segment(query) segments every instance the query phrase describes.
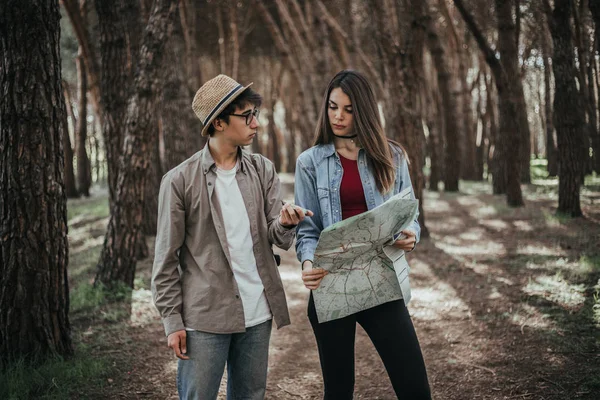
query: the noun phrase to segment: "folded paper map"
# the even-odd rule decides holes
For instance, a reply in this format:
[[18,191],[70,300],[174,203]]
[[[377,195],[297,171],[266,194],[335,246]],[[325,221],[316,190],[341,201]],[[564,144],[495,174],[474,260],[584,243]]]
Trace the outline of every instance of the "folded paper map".
[[408,265],[404,259],[404,252],[392,245],[402,230],[406,229],[416,217],[418,210],[418,200],[410,199],[411,189],[407,188],[381,205],[371,210],[339,222],[328,227],[321,232],[314,258],[314,268],[322,268],[330,272],[323,279],[319,287],[313,293],[319,323],[341,318],[384,303],[402,298],[400,283],[406,278]]

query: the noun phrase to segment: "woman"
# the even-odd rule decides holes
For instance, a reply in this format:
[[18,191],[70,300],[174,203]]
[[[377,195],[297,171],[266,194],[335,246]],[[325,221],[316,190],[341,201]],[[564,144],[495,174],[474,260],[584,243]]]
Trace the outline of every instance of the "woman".
[[[305,286],[312,290],[318,288],[327,271],[312,268],[314,254],[321,231],[332,224],[374,208],[402,190],[411,186],[407,158],[399,145],[386,138],[379,116],[378,108],[371,86],[363,75],[354,71],[345,70],[338,73],[331,81],[325,94],[317,125],[315,145],[301,154],[297,160],[295,198],[296,204],[314,212],[314,216],[305,219],[298,225],[296,251],[303,270],[302,275]],[[308,306],[308,314],[317,342],[324,383],[324,399],[352,399],[354,388],[354,349],[356,322],[360,324],[368,334],[383,361],[396,394],[400,399],[431,399],[430,392],[423,358],[414,328],[403,299],[388,302],[343,318],[322,323],[318,323],[312,292]],[[416,219],[393,245],[406,251],[412,251],[419,239],[420,227]],[[410,288],[406,285],[401,297],[410,299]]]

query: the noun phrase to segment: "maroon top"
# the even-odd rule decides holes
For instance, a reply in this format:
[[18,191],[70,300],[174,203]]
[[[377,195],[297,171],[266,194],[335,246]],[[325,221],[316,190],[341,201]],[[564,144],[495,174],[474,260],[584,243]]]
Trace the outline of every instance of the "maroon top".
[[368,210],[360,175],[359,173],[357,160],[352,160],[345,158],[338,153],[343,169],[343,174],[340,189],[340,197],[342,212],[342,219],[346,219],[364,212]]

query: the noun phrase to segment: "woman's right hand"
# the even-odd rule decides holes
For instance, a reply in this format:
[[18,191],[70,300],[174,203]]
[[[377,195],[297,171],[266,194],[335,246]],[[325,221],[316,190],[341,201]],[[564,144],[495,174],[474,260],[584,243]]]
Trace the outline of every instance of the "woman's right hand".
[[312,268],[312,261],[306,260],[303,265],[302,277],[305,287],[311,290],[314,290],[318,288],[324,276],[329,272],[321,268]]

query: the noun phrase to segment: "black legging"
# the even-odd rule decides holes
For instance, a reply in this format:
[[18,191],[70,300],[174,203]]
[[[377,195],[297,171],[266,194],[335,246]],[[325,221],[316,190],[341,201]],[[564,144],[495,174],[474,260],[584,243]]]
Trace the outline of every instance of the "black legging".
[[397,397],[402,400],[430,400],[431,396],[425,366],[419,343],[410,316],[403,300],[392,301],[343,318],[319,324],[313,298],[311,293],[308,308],[308,314],[317,342],[324,383],[324,400],[339,400],[352,399],[355,379],[354,360],[354,353],[356,322],[360,324],[369,336],[380,356],[384,364]]

